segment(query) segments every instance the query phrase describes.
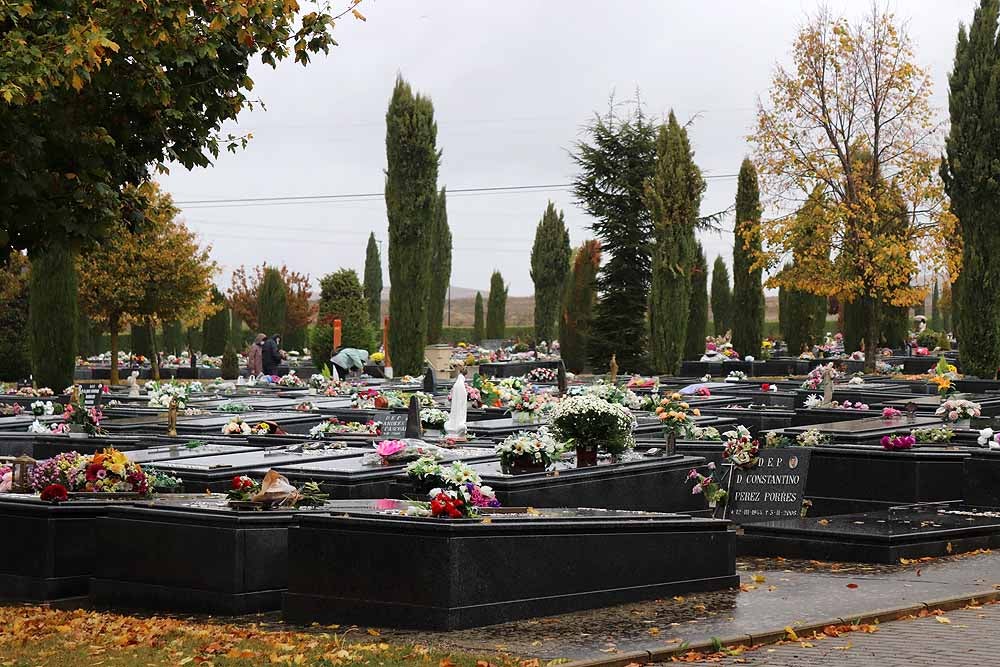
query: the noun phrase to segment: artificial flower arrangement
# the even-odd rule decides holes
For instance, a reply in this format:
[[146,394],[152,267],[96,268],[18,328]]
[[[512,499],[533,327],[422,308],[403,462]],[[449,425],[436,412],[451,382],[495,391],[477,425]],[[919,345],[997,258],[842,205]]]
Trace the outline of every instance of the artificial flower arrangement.
[[765,448],[782,448],[791,446],[793,443],[792,439],[782,433],[775,431],[770,431],[765,434],[764,445]]
[[728,376],[723,380],[726,382],[739,382],[746,379],[746,373],[738,370],[734,370],[729,372]]
[[723,454],[724,459],[741,468],[748,469],[753,467],[758,463],[759,442],[751,437],[749,432],[744,426],[740,425],[734,430],[725,432],[723,436],[725,440],[725,448]]
[[509,408],[525,388],[525,382],[519,378],[505,378],[495,381],[487,378],[477,373],[472,377],[472,387],[479,391],[481,398],[481,404],[485,407]]
[[71,403],[66,404],[62,417],[64,423],[52,425],[51,430],[57,433],[65,433],[77,429],[90,435],[96,435],[104,433],[99,424],[103,418],[103,414],[99,407],[85,408],[82,403]]
[[370,361],[375,364],[383,364],[385,359],[385,354],[380,351],[376,351],[369,356]]
[[696,469],[691,469],[687,477],[688,482],[694,482],[692,489],[692,495],[703,494],[709,506],[713,508],[719,504],[724,503],[728,495],[726,490],[723,487],[721,479],[716,479],[717,467],[714,462],[710,462],[705,467],[708,472],[708,475],[703,474]]
[[836,370],[832,362],[825,365],[820,365],[812,369],[803,382],[800,388],[804,389],[817,390],[823,385],[823,380],[824,372],[828,370],[831,372],[831,380],[835,382],[843,378],[844,374],[840,371]]
[[0,404],[0,416],[15,416],[19,415],[24,411],[19,403],[15,403],[13,404]]
[[186,385],[179,383],[150,381],[145,386],[147,393],[149,407],[156,408],[168,409],[175,398],[176,400],[178,409],[185,410],[190,394],[190,388]]
[[777,385],[768,383],[763,383],[760,388],[762,392],[777,392],[779,389]]
[[240,414],[253,411],[253,407],[250,405],[245,403],[233,401],[229,401],[219,405],[219,406],[215,408],[218,412],[234,414]]
[[902,412],[896,408],[890,407],[884,407],[882,411],[882,419],[887,420],[893,420],[898,419],[902,417]]
[[629,380],[625,386],[630,389],[656,390],[659,386],[659,377],[655,376],[654,377],[644,378],[639,375],[633,375]]
[[911,434],[918,443],[945,443],[950,442],[954,435],[954,431],[946,427],[939,427],[935,428],[920,428],[911,430]]
[[883,375],[893,375],[903,373],[903,365],[894,365],[882,360],[877,360],[875,368],[875,373]]
[[764,338],[761,343],[761,357],[763,360],[767,360],[771,359],[773,354],[774,348],[774,341],[769,338]]
[[280,386],[290,388],[302,388],[307,386],[306,382],[299,377],[294,369],[290,369],[286,375],[280,377],[277,383]]
[[995,450],[1000,449],[1000,433],[996,433],[992,428],[986,428],[979,431],[979,435],[977,441],[980,446],[988,446],[990,450]]
[[40,397],[38,398],[52,397],[55,395],[53,389],[46,387],[39,388],[37,389],[30,386],[20,387],[20,388],[13,387],[6,393],[22,397]]
[[303,401],[303,402],[296,404],[294,408],[296,411],[303,412],[309,412],[314,410],[315,408],[314,404],[310,401]]
[[246,475],[233,477],[227,497],[231,504],[238,506],[248,503],[267,509],[272,508],[295,508],[323,505],[329,496],[323,493],[316,482],[308,482],[298,489],[292,485],[287,478],[270,469],[260,483]]
[[355,384],[348,380],[344,380],[338,381],[328,380],[325,388],[323,392],[325,396],[334,397],[350,396],[355,393],[357,388]]
[[229,422],[222,427],[221,432],[224,435],[235,435],[239,436],[260,435],[287,435],[275,422],[262,421],[252,425],[239,416],[235,416],[230,418]]
[[426,429],[439,430],[443,430],[445,425],[449,418],[449,414],[442,410],[435,408],[424,408],[420,410],[420,419],[422,427]]
[[46,416],[53,415],[56,410],[52,401],[35,401],[30,404],[31,413],[35,416]]
[[806,408],[827,409],[862,410],[870,410],[870,405],[859,401],[855,402],[847,401],[842,402],[834,400],[827,403],[819,396],[815,394],[809,394],[803,403]]
[[0,465],[0,493],[8,493],[12,491],[13,483],[13,471],[10,465]]
[[327,388],[329,378],[322,374],[314,373],[309,377],[308,384],[309,388],[318,391],[316,392],[323,391]]
[[510,407],[512,413],[523,413],[531,416],[535,416],[549,408],[553,407],[549,395],[545,393],[537,393],[531,390],[531,388],[526,388],[514,399]]
[[593,394],[580,395],[564,398],[554,409],[550,419],[552,435],[562,442],[570,443],[579,450],[592,451],[602,449],[616,456],[633,447],[635,443],[632,434],[635,424],[635,420],[631,412],[622,405],[611,403]]
[[477,516],[481,508],[495,508],[501,506],[491,487],[482,485],[480,476],[465,463],[457,461],[443,467],[430,457],[423,457],[407,466],[406,470],[408,477],[424,490],[429,489],[428,494],[429,501],[413,503],[407,513],[414,516],[426,516],[444,518],[471,518]]
[[537,383],[555,383],[558,378],[558,373],[555,369],[543,367],[535,367],[529,371],[525,377],[528,382]]
[[708,426],[705,427],[693,426],[690,433],[690,439],[702,441],[720,441],[722,437],[719,431],[716,427]]
[[710,397],[711,393],[710,389],[706,386],[699,386],[695,391],[695,395],[701,397]]
[[701,415],[697,408],[691,409],[680,393],[674,393],[669,396],[662,398],[654,411],[666,433],[671,433],[678,437],[689,437],[694,424],[692,417]]
[[363,455],[361,461],[363,465],[383,465],[398,464],[425,457],[429,457],[439,460],[445,457],[446,449],[415,439],[402,439],[400,440],[386,440],[375,443],[373,452]]
[[795,443],[797,446],[808,447],[814,447],[830,443],[830,437],[816,429],[809,429],[800,433],[796,436]]
[[60,454],[52,458],[36,462],[29,474],[29,482],[33,491],[42,492],[53,486],[60,486],[67,492],[102,493],[136,493],[143,497],[151,494],[152,488],[146,475],[140,466],[132,461],[123,453],[111,447],[92,455],[82,455],[75,451]]
[[862,374],[854,374],[848,381],[848,385],[864,385],[864,378]]
[[336,417],[332,417],[312,427],[309,431],[310,438],[317,439],[321,439],[329,435],[353,435],[376,436],[381,435],[382,431],[382,426],[380,422],[370,420],[364,423],[356,421],[341,421]]
[[495,446],[495,452],[499,455],[501,469],[504,474],[509,474],[525,471],[545,470],[557,458],[561,451],[561,447],[544,426],[536,432],[520,432],[509,436]]
[[887,435],[882,437],[880,443],[885,450],[894,451],[908,450],[912,448],[916,442],[915,436],[908,434],[906,435],[895,435],[891,436]]
[[639,410],[643,408],[645,402],[629,388],[622,389],[613,384],[599,380],[594,384],[587,386],[577,385],[568,389],[569,396],[592,395],[614,404],[620,405],[630,410]]
[[936,410],[935,415],[947,421],[952,422],[981,416],[981,408],[980,404],[964,399],[947,399]]

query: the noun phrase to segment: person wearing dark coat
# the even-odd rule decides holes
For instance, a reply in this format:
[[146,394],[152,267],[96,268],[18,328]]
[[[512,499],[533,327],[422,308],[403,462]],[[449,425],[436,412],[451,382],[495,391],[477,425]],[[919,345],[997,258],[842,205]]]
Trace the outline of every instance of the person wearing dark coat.
[[280,350],[280,334],[274,334],[263,343],[262,350],[262,359],[263,371],[265,375],[277,375],[276,371],[282,360]]

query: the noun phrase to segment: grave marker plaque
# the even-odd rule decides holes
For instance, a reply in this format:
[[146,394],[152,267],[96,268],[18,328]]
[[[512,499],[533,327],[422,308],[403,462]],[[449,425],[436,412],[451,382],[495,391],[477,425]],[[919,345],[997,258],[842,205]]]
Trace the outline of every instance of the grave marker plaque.
[[389,439],[400,439],[405,437],[406,428],[408,415],[406,413],[384,412],[377,412],[374,419],[382,424],[382,437]]
[[101,385],[90,385],[81,387],[81,395],[85,408],[89,409],[99,405],[102,392],[102,388]]
[[800,517],[811,452],[805,447],[761,449],[758,465],[751,469],[733,468],[726,513],[726,517],[738,523],[748,523]]

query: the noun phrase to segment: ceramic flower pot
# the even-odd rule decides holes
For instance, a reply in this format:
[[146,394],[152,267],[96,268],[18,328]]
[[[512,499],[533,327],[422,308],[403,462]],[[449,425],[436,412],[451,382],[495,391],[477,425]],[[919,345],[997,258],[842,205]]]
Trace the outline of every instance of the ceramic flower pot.
[[546,467],[544,461],[537,461],[533,456],[527,455],[521,455],[513,458],[503,471],[507,474],[522,474],[544,472]]
[[576,447],[576,463],[578,468],[587,467],[592,467],[597,465],[597,448],[590,448]]

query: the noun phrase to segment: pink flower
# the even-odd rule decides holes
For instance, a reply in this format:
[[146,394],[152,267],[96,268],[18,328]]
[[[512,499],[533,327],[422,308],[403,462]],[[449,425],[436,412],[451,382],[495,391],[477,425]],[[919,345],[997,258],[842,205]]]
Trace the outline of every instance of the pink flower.
[[692,492],[693,495],[701,494],[703,491],[701,484],[697,484],[693,487]]
[[716,465],[715,462],[709,462],[707,466],[708,469],[710,470],[714,470],[716,469]]
[[3,474],[0,478],[0,493],[9,493],[12,488],[12,471],[8,469]]
[[389,457],[402,451],[406,448],[405,443],[399,440],[387,440],[379,442],[376,446],[376,452],[383,457]]
[[953,421],[957,421],[959,417],[959,415],[958,411],[954,410],[953,410],[948,413],[949,420]]

